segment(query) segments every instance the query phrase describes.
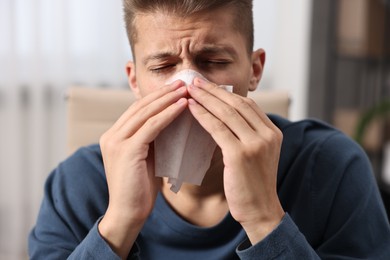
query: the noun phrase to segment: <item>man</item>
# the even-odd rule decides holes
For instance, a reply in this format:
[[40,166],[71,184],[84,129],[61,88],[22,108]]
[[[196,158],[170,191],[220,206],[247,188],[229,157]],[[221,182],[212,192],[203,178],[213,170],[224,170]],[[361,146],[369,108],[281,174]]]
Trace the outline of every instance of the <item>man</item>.
[[[293,123],[275,116],[268,117],[246,96],[248,91],[255,90],[261,78],[265,59],[264,50],[253,50],[252,0],[218,0],[168,1],[126,0],[124,4],[127,29],[135,61],[127,65],[129,84],[138,99],[101,138],[100,145],[83,148],[63,163],[50,175],[45,188],[45,195],[37,224],[29,238],[30,258],[60,259],[68,257],[72,259],[115,259],[119,258],[164,259],[318,259],[322,258],[343,259],[363,258],[372,259],[390,259],[390,233],[389,224],[367,159],[359,147],[339,132],[319,122],[307,121]],[[160,132],[187,108],[217,144],[212,163],[201,186],[184,185],[177,194],[170,191],[166,180],[154,176],[153,142]],[[187,88],[181,80],[164,86],[167,78],[184,69],[192,69],[204,75],[210,82],[198,78]],[[232,85],[235,93],[230,93],[217,86],[225,84]]]

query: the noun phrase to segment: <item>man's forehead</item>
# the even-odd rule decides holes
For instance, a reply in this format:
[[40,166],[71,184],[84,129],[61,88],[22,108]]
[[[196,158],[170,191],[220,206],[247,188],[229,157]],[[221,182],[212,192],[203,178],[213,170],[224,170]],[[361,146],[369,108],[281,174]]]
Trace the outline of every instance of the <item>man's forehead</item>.
[[215,12],[203,13],[188,17],[184,17],[164,12],[142,13],[137,14],[134,26],[137,33],[135,41],[132,42],[134,54],[142,63],[146,63],[152,60],[162,59],[177,56],[185,51],[192,55],[207,54],[222,54],[235,55],[235,49],[224,34],[237,34],[233,37],[244,37],[236,29],[233,25],[232,12],[224,12],[223,8]]

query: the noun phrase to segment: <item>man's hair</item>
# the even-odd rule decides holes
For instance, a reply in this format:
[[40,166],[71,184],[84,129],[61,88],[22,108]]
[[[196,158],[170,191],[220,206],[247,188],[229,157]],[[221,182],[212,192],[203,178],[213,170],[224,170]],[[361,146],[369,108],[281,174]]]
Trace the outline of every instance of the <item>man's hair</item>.
[[232,7],[234,18],[231,25],[239,32],[243,35],[247,42],[247,47],[249,55],[253,50],[254,39],[253,12],[252,10],[253,6],[253,0],[123,0],[124,4],[124,15],[127,34],[134,56],[134,45],[137,40],[137,31],[135,25],[135,18],[138,14],[153,13],[161,11],[183,17],[189,16],[193,14],[209,11],[224,7]]

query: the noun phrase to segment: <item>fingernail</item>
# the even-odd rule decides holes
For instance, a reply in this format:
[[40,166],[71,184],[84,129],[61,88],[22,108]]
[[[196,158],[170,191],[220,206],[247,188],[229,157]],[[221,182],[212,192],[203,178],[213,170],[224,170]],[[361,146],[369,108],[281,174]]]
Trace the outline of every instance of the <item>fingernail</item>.
[[197,89],[197,86],[194,84],[190,84],[189,87],[191,89]]
[[204,85],[206,82],[204,79],[197,77],[196,76],[195,81],[196,83],[200,85]]
[[178,103],[180,105],[185,103],[186,101],[186,99],[185,98],[181,98],[177,101],[177,105]]
[[181,80],[179,79],[171,83],[172,85],[177,87],[184,86],[184,82]]
[[180,93],[182,93],[186,92],[186,87],[182,86],[184,87],[179,87],[176,91]]
[[189,98],[191,99],[188,99],[189,106],[190,105],[197,105],[197,102],[193,99]]

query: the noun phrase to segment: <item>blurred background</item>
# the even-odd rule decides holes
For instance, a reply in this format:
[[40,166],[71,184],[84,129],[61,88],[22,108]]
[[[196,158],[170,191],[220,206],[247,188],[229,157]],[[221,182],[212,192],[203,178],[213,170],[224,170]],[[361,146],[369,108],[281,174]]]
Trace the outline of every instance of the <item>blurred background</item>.
[[[52,169],[67,156],[66,147],[66,92],[71,85],[80,85],[90,88],[128,88],[124,66],[131,56],[123,24],[121,1],[89,0],[0,0],[0,228],[0,259],[26,259],[27,236],[35,221],[42,197],[44,181]],[[255,47],[266,49],[267,61],[263,79],[260,85],[261,89],[281,89],[289,91],[291,98],[290,119],[295,120],[311,117],[322,119],[336,126],[361,143],[371,159],[376,177],[386,203],[390,189],[390,126],[389,122],[390,76],[390,0],[273,0],[256,0],[254,4],[255,24]]]

